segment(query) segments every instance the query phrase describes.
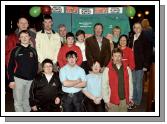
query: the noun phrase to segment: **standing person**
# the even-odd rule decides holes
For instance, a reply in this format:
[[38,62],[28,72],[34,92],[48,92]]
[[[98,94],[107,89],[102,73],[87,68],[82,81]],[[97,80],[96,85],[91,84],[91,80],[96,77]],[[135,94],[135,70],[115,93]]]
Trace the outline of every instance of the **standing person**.
[[96,61],[96,62],[93,63],[92,68],[92,73],[91,73],[86,76],[87,84],[85,88],[84,87],[83,92],[86,96],[84,100],[84,104],[86,108],[86,111],[89,112],[105,112],[105,106],[104,102],[102,98],[102,74],[100,72],[101,66],[100,68],[100,63]]
[[133,26],[134,35],[133,35],[132,39],[130,39],[129,47],[132,48],[132,49],[134,53],[135,64],[135,68],[133,72],[132,71],[133,81],[133,85],[134,89],[133,94],[133,100],[137,106],[141,104],[142,97],[143,85],[143,75],[145,70],[146,72],[149,68],[150,61],[151,55],[151,47],[149,43],[142,30],[142,27],[140,23],[135,23]]
[[64,93],[62,100],[63,111],[66,112],[81,112],[82,108],[83,94],[81,90],[86,86],[86,78],[85,71],[80,67],[76,64],[77,58],[77,53],[73,51],[70,51],[66,53],[66,58],[68,63],[63,67],[60,70],[59,77],[60,75],[60,80],[62,84],[62,89]]
[[130,91],[132,91],[130,95],[131,103],[130,103],[128,108],[129,110],[134,108],[135,106],[134,107],[133,96],[133,86],[132,71],[133,71],[135,67],[134,54],[131,48],[127,47],[128,43],[128,39],[127,35],[121,35],[119,38],[118,42],[119,44],[119,48],[122,50],[123,54],[122,60],[126,65],[128,70],[129,76],[129,83],[131,84]]
[[43,70],[42,69],[42,68],[41,64],[43,60],[47,58],[52,60],[54,65],[54,71],[56,71],[56,66],[55,66],[57,63],[57,58],[58,52],[61,46],[61,43],[59,34],[53,31],[52,29],[53,21],[51,16],[49,15],[45,15],[43,18],[43,29],[41,31],[37,32],[36,37],[36,48],[38,55],[39,67],[39,71]]
[[12,90],[13,88],[14,105],[16,113],[17,112],[29,112],[31,109],[29,105],[29,91],[32,81],[36,74],[38,69],[38,60],[36,50],[30,46],[30,35],[28,31],[26,30],[22,30],[19,34],[19,39],[21,43],[21,44],[12,50],[10,59],[8,67],[9,81],[10,81],[9,86]]
[[105,66],[106,67],[108,64],[110,60],[111,56],[111,51],[110,44],[109,40],[102,36],[103,30],[103,25],[100,23],[96,23],[94,26],[94,35],[86,39],[86,56],[89,66],[90,69],[92,64],[93,65],[94,60],[95,61],[99,61],[102,68],[102,72]]
[[129,89],[130,86],[129,81],[129,76],[128,72],[127,65],[122,62],[122,55],[123,55],[122,51],[118,48],[114,48],[112,52],[112,59],[108,65],[105,69],[103,74],[102,85],[103,90],[102,91],[104,100],[107,105],[107,110],[110,112],[125,112],[127,111],[127,107],[131,99],[130,100]]
[[89,73],[89,69],[86,57],[85,52],[85,32],[82,30],[78,30],[76,33],[76,40],[77,40],[75,44],[76,44],[76,47],[77,45],[80,49],[82,53],[83,60],[81,66],[85,71],[87,75]]
[[114,48],[117,48],[118,46],[118,40],[121,34],[121,28],[119,26],[115,26],[114,28],[113,26],[112,33],[113,34],[107,34],[107,36],[109,39],[109,40],[113,42],[114,46]]
[[30,36],[31,36],[30,41],[31,46],[34,47],[35,47],[35,40],[36,34],[30,30],[29,30],[28,29],[29,25],[29,24],[28,20],[24,17],[20,17],[17,22],[17,27],[18,27],[15,31],[15,32],[8,35],[5,43],[5,64],[7,68],[9,62],[11,51],[15,48],[17,44],[20,44],[19,39],[19,33],[23,30],[28,30],[28,33],[29,31]]
[[42,63],[43,72],[39,73],[33,81],[31,85],[30,92],[30,96],[29,100],[32,111],[49,112],[60,111],[61,96],[62,92],[61,88],[62,88],[58,73],[54,72],[53,71],[53,62],[49,59],[45,59]]
[[61,39],[62,46],[67,43],[66,40],[67,29],[65,25],[64,24],[60,24],[58,27],[58,31]]
[[76,61],[77,65],[78,65],[80,66],[82,62],[83,58],[82,57],[82,53],[79,47],[74,44],[75,38],[73,33],[72,32],[68,32],[66,36],[67,44],[63,45],[60,50],[58,54],[58,58],[56,59],[58,59],[58,63],[60,67],[61,68],[67,64],[67,62],[66,53],[72,50],[73,52],[74,50],[77,54],[77,63]]

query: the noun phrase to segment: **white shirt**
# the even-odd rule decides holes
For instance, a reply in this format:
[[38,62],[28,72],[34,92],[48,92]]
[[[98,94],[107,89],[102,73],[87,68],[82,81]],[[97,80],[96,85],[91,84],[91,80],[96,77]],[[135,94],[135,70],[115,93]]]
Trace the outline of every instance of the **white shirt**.
[[53,75],[54,74],[45,74],[46,78],[48,82],[49,83]]
[[81,42],[77,41],[76,43],[76,47],[77,46],[81,49],[83,60],[83,61],[87,61],[85,53],[85,42]]

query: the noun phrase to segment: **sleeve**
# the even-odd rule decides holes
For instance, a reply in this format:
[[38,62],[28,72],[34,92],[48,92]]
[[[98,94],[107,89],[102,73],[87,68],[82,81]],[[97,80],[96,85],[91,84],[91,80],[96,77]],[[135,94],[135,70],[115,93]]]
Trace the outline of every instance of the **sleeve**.
[[133,97],[133,83],[132,72],[130,68],[128,66],[127,69],[129,77],[129,99],[132,99]]
[[90,40],[86,39],[85,44],[85,52],[87,61],[90,67],[91,64],[92,66],[93,61],[93,57],[91,52],[92,52],[89,41]]
[[15,53],[16,49],[12,50],[9,61],[8,66],[8,70],[9,82],[13,82],[14,80],[14,73],[16,66]]
[[129,59],[128,57],[129,65],[129,66],[132,71],[135,67],[135,65],[134,54],[131,48],[129,48],[129,57],[128,55]]
[[111,51],[110,44],[109,40],[106,39],[106,55],[104,63],[105,68],[106,67],[111,59]]
[[88,91],[88,82],[89,84],[88,80],[88,76],[87,74],[86,79],[87,83],[86,81],[87,85],[83,88],[83,91]]
[[57,58],[59,66],[62,67],[64,66],[63,61],[63,54],[62,56],[63,52],[63,47],[61,48],[60,49],[58,53],[58,57]]
[[84,70],[82,68],[81,73],[81,80],[85,82],[86,82],[86,75]]
[[31,107],[37,105],[38,105],[38,101],[39,100],[35,99],[35,93],[37,89],[37,84],[35,79],[34,79],[31,85],[29,92],[30,97],[29,98],[29,102]]
[[102,96],[105,103],[109,103],[110,99],[110,92],[111,94],[110,89],[109,82],[108,73],[109,69],[106,67],[104,70],[104,71],[102,75]]
[[41,46],[40,36],[39,31],[36,35],[35,42],[36,40],[36,49],[38,56],[38,62],[42,63],[42,60],[44,59],[42,59]]
[[37,75],[38,69],[38,57],[37,52],[34,48],[35,52],[35,55],[36,53],[35,58],[35,72],[36,74],[34,75]]
[[59,52],[59,51],[61,47],[61,44],[60,37],[57,33],[57,39],[55,47],[55,56],[53,61],[54,65],[57,61],[57,59]]
[[62,84],[65,80],[67,80],[65,73],[63,68],[61,68],[59,73],[59,77]]
[[79,47],[77,47],[77,54],[78,56],[77,65],[81,66],[79,65],[81,65],[83,60],[82,53]]
[[8,66],[9,61],[11,52],[13,48],[15,48],[17,41],[17,36],[14,34],[12,34],[8,36],[5,43],[5,65]]

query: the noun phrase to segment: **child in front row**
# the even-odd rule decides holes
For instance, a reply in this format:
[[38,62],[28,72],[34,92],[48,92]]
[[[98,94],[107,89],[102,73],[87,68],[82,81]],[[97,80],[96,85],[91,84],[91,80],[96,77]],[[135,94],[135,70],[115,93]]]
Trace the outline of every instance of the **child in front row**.
[[83,89],[83,93],[84,93],[86,97],[85,96],[84,102],[85,108],[87,112],[105,112],[105,106],[104,102],[102,98],[102,74],[100,72],[101,67],[99,62],[97,61],[95,61],[92,66],[92,72],[86,76],[87,84],[85,88]]

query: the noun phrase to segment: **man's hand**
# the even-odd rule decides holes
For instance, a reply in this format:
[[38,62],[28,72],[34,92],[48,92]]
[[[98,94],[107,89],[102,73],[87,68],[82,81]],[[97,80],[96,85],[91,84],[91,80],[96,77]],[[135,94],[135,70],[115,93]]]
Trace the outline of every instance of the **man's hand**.
[[38,110],[36,105],[30,108],[34,111],[37,111]]
[[16,83],[14,82],[10,82],[9,85],[10,88],[13,89],[16,87]]
[[143,71],[147,71],[147,68],[143,68]]
[[107,104],[107,108],[111,108],[112,104],[110,102],[108,103]]
[[60,102],[60,98],[58,97],[56,97],[55,102],[55,104],[59,104]]

